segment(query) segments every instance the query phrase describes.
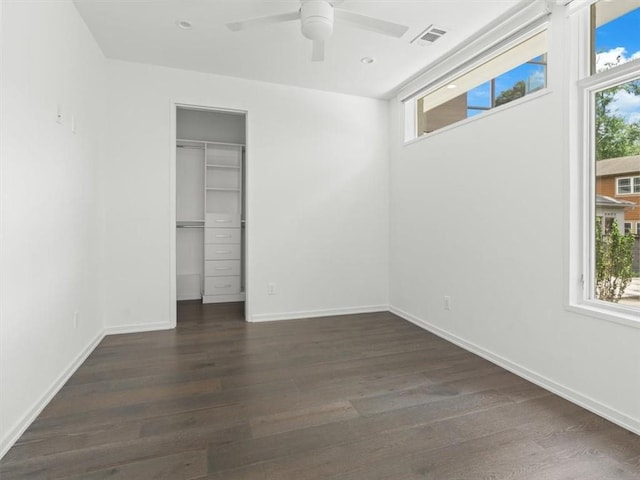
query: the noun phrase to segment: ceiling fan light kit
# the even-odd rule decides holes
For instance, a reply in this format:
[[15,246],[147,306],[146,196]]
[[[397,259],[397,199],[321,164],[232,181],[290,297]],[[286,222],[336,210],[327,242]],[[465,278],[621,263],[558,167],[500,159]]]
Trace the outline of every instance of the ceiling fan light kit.
[[314,0],[305,1],[301,6],[300,13],[302,34],[307,38],[311,40],[325,40],[329,38],[333,32],[334,12],[333,6],[328,1]]

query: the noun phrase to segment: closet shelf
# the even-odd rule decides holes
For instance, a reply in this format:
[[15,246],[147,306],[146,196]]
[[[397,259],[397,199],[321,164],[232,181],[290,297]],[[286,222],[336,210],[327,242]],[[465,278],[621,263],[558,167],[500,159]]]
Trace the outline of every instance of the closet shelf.
[[193,139],[177,138],[176,141],[178,144],[183,143],[196,143],[210,145],[215,145],[235,147],[245,147],[245,144],[241,143],[225,142],[211,141],[207,140]]
[[207,168],[211,168],[228,169],[239,170],[240,168],[239,166],[233,165],[213,164],[206,164]]
[[206,190],[209,191],[225,191],[234,192],[238,192],[241,190],[238,188],[233,188],[213,187],[206,187]]

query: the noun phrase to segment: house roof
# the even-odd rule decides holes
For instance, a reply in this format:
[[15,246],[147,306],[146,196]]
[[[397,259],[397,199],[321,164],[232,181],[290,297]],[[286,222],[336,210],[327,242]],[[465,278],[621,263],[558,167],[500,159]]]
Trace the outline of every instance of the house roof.
[[596,176],[603,176],[623,174],[627,174],[636,172],[640,173],[640,155],[621,157],[597,161],[596,164]]
[[633,207],[637,205],[633,202],[622,200],[602,195],[596,195],[596,205],[603,207],[611,207],[618,208]]

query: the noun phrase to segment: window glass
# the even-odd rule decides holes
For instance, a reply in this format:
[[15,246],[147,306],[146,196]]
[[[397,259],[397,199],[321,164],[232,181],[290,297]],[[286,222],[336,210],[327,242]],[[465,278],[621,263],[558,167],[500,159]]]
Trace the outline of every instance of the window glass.
[[478,110],[491,108],[492,104],[492,81],[488,81],[470,90],[467,94],[467,103],[469,109],[478,109]]
[[596,3],[592,10],[592,20],[595,25],[595,30],[592,53],[592,71],[598,72],[609,69],[640,57],[640,9],[637,1],[627,0],[608,0]]
[[631,179],[629,178],[624,178],[622,179],[618,179],[618,194],[627,194],[631,193]]
[[416,130],[414,138],[429,133],[522,97],[546,86],[546,50],[547,46],[546,31],[542,31],[529,38],[472,70],[452,80],[445,85],[415,100],[415,122]]
[[[640,297],[637,292],[640,285],[640,275],[637,271],[638,259],[637,240],[632,229],[634,222],[640,221],[640,186],[636,188],[636,177],[640,183],[640,69],[638,75],[630,80],[616,80],[615,76],[607,82],[607,87],[592,92],[590,109],[593,113],[591,130],[595,138],[586,140],[595,146],[591,159],[595,162],[594,221],[590,242],[594,259],[591,273],[593,281],[592,298],[602,301],[621,304],[640,309]],[[640,57],[640,11],[637,7],[639,2],[614,0],[597,2],[591,9],[592,39],[591,72],[596,73],[611,69]]]
[[495,81],[496,89],[495,102],[495,106],[499,106],[538,90],[544,88],[546,84],[546,60],[534,60],[515,68],[508,72],[500,76]]

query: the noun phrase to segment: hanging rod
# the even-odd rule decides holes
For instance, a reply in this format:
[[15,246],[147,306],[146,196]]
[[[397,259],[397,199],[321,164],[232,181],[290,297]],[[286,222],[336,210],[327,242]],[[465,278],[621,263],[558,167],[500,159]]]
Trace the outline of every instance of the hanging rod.
[[205,228],[204,225],[177,225],[176,228]]

